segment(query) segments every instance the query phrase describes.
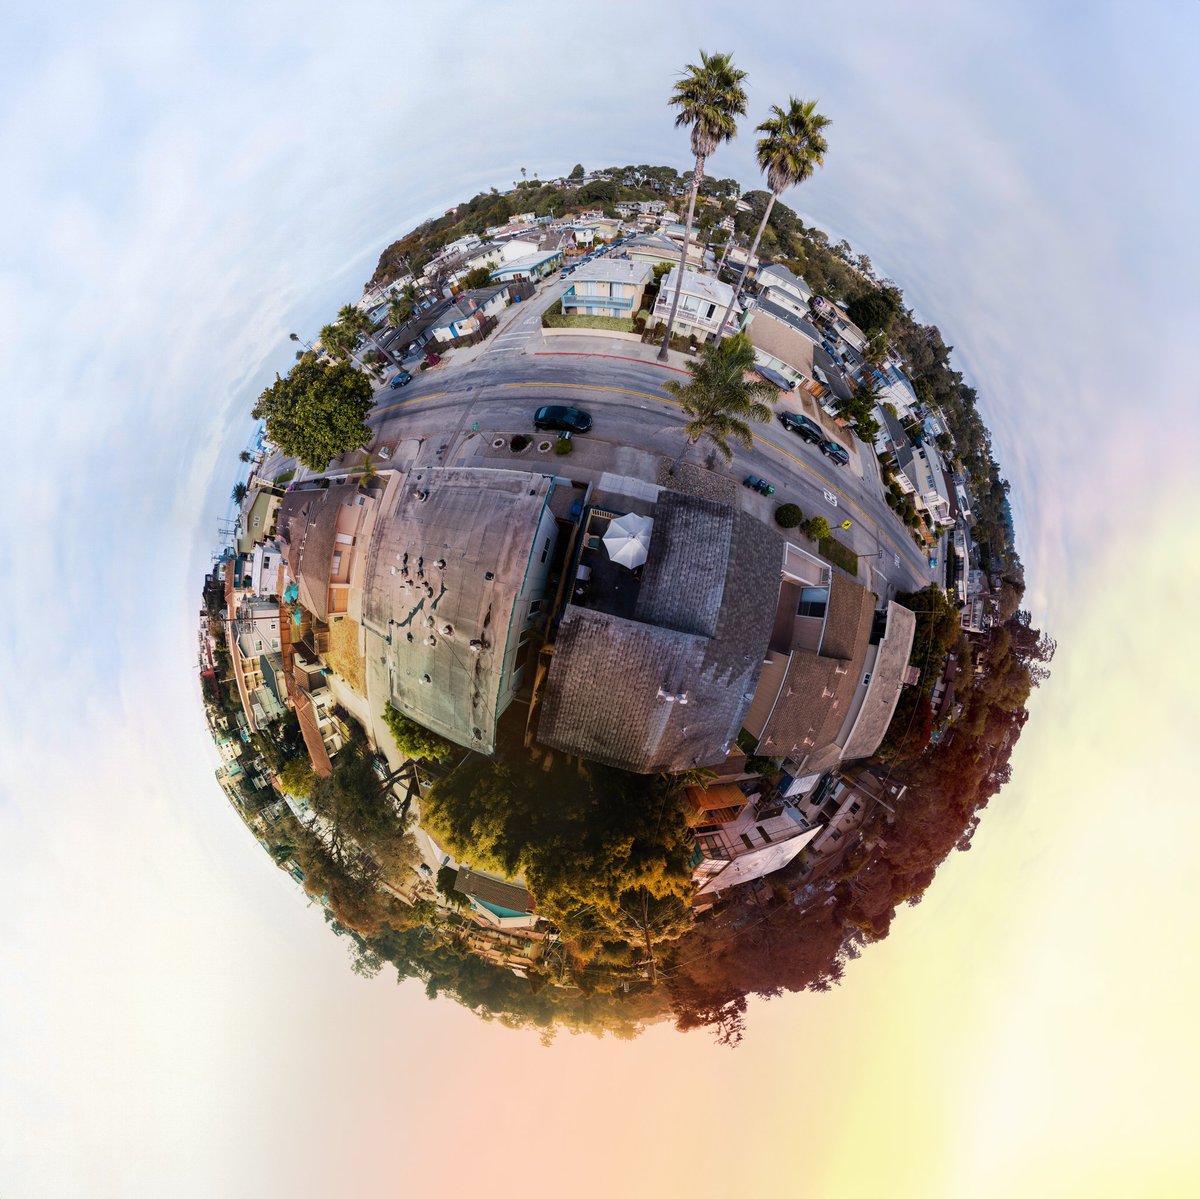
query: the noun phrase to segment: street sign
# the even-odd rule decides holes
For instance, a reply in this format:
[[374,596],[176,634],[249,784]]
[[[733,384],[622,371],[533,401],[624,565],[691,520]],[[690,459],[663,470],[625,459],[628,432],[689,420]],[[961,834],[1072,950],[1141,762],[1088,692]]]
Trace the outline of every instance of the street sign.
[[842,522],[841,527],[844,530],[848,530],[853,527],[853,522],[848,519]]

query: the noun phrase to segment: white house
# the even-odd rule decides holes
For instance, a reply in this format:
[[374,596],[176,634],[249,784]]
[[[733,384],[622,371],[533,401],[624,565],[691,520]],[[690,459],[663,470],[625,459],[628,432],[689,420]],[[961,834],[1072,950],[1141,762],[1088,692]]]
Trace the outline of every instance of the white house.
[[494,283],[509,282],[522,279],[536,280],[544,277],[556,269],[561,263],[563,256],[561,250],[535,250],[523,256],[504,262],[490,273]]
[[[685,335],[695,334],[698,340],[705,341],[714,336],[733,297],[733,290],[731,286],[711,276],[685,270],[674,330]],[[653,321],[665,323],[669,319],[671,308],[677,287],[678,268],[673,266],[663,279],[653,312]],[[732,333],[739,329],[742,313],[741,304],[735,303],[725,332]]]

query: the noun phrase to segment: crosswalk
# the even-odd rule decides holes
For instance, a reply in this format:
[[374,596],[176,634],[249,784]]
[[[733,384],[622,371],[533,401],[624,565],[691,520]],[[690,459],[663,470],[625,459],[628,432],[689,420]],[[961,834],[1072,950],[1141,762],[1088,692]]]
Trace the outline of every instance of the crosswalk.
[[490,352],[501,352],[506,351],[515,352],[524,350],[530,343],[541,336],[540,328],[523,323],[515,323],[494,335],[490,343]]

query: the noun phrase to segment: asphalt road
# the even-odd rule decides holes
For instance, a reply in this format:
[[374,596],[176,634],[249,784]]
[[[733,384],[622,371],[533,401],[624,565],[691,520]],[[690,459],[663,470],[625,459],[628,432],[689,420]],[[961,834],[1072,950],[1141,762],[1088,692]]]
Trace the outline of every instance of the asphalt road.
[[[460,350],[448,358],[445,366],[421,373],[404,389],[381,388],[368,422],[377,434],[375,444],[397,445],[409,438],[448,447],[440,461],[453,461],[455,441],[477,425],[480,432],[532,432],[532,413],[544,403],[567,403],[587,409],[595,421],[587,439],[674,456],[682,445],[679,405],[661,389],[666,379],[686,377],[651,361],[627,360],[621,356],[641,348],[618,340],[587,339],[588,354],[557,350],[567,339],[544,339],[540,327],[540,311],[562,291],[563,283],[553,283],[530,302],[520,305],[468,362]],[[776,494],[766,499],[745,488],[738,492],[746,509],[769,521],[776,505],[793,501],[808,516],[825,515],[839,536],[870,568],[874,589],[882,594],[921,588],[934,577],[926,557],[884,501],[879,480],[869,462],[864,479],[824,457],[821,452],[775,422],[756,427],[753,450],[738,449],[727,473],[738,480],[753,473],[776,485]],[[263,472],[273,475],[293,464],[278,457]],[[688,461],[704,462],[704,444],[693,448]],[[853,525],[848,531],[837,527],[847,518]]]

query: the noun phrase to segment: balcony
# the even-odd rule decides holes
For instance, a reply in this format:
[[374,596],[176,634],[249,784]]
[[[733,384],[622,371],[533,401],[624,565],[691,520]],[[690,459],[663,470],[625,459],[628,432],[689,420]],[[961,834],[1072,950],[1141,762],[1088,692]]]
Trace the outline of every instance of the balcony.
[[576,293],[575,288],[571,287],[562,295],[561,304],[563,309],[572,308],[595,307],[626,311],[631,309],[633,302],[632,297],[604,294]]

